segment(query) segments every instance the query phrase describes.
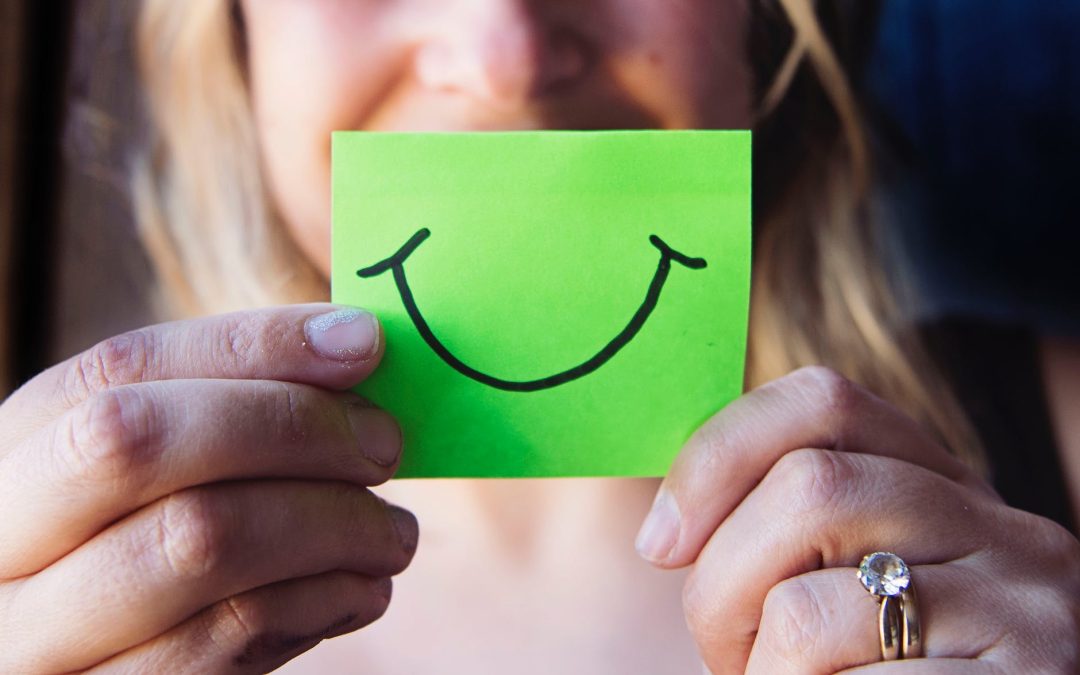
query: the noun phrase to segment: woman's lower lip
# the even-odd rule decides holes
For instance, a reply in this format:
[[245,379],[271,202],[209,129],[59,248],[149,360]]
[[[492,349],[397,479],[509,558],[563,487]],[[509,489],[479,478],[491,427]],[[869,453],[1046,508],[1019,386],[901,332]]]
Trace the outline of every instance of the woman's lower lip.
[[635,129],[665,128],[656,121],[647,119],[635,115],[590,119],[561,119],[556,114],[547,119],[540,118],[510,119],[498,119],[487,121],[455,121],[451,119],[428,120],[401,120],[400,124],[376,125],[367,129],[373,131],[414,132],[502,132],[525,131],[601,131]]
[[383,131],[429,133],[471,133],[504,132],[549,131],[606,131],[655,128],[636,125],[600,124],[571,124],[569,125],[465,125],[457,126],[441,125],[398,127],[383,129],[368,129],[372,131]]

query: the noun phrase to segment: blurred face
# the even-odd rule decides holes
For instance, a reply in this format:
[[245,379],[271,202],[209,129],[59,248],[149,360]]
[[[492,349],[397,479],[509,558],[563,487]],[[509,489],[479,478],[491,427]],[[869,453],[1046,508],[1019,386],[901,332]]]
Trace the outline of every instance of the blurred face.
[[444,130],[448,131],[639,128],[749,128],[752,79],[745,58],[746,0],[243,0],[253,100],[267,172],[277,204],[304,253],[328,276],[330,264],[330,132],[337,130]]

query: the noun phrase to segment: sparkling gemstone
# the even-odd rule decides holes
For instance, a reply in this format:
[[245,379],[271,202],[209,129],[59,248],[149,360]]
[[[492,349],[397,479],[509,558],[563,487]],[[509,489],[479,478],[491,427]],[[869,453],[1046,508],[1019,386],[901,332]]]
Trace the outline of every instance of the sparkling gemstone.
[[901,559],[894,554],[886,552],[875,552],[864,557],[860,564],[858,571],[858,577],[860,581],[869,592],[878,596],[898,596],[909,587],[911,581],[909,569]]

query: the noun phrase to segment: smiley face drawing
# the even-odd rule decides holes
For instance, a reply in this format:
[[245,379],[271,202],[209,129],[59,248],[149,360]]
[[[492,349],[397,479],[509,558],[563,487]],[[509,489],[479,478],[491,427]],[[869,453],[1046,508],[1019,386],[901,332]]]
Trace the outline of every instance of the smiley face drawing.
[[673,262],[692,270],[704,269],[708,263],[702,258],[692,258],[673,249],[655,234],[649,236],[650,243],[660,251],[660,260],[642,304],[622,330],[593,356],[576,366],[546,377],[525,381],[511,381],[488,375],[469,366],[456,357],[436,336],[418,307],[408,283],[404,268],[406,260],[432,233],[424,227],[416,233],[393,255],[375,264],[357,271],[359,278],[373,278],[391,269],[396,286],[409,317],[424,340],[441,359],[461,374],[489,386],[506,391],[531,392],[558,386],[592,373],[605,364],[638,334],[656,307]]
[[332,139],[332,301],[371,310],[381,322],[385,344],[380,364],[355,391],[397,418],[406,444],[396,478],[451,477],[661,476],[691,432],[742,391],[750,286],[750,132],[648,130],[445,133],[339,132]]

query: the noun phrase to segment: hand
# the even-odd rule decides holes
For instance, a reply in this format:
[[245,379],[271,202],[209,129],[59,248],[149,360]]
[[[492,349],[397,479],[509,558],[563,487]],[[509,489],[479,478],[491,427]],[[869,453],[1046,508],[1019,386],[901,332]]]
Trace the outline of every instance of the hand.
[[[685,616],[707,667],[714,673],[829,673],[874,663],[866,672],[931,673],[1075,672],[1080,664],[1080,545],[1070,533],[1048,520],[1007,507],[992,489],[894,408],[827,369],[809,367],[754,390],[720,412],[689,441],[663,483],[638,540],[639,552],[663,568],[693,565],[683,594]],[[922,615],[923,649],[928,658],[879,664],[877,601],[860,585],[854,570],[865,553],[892,551],[909,564]]]
[[41,374],[0,405],[0,663],[2,673],[65,673],[94,667],[113,672],[266,672],[327,638],[359,628],[384,614],[391,593],[390,577],[404,569],[415,551],[418,527],[412,514],[382,501],[365,488],[386,481],[396,468],[402,438],[394,420],[345,390],[372,372],[382,355],[378,321],[366,314],[313,305],[250,312],[147,328],[114,338]]

